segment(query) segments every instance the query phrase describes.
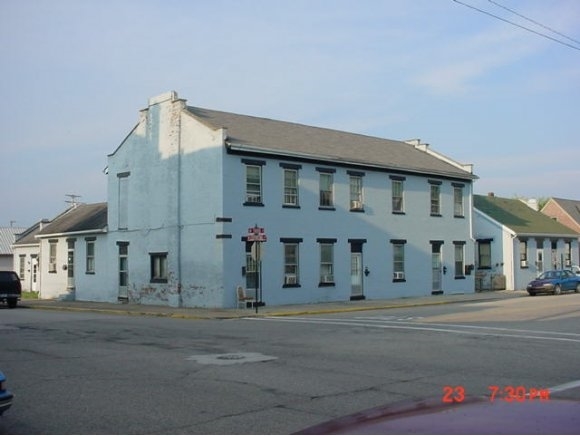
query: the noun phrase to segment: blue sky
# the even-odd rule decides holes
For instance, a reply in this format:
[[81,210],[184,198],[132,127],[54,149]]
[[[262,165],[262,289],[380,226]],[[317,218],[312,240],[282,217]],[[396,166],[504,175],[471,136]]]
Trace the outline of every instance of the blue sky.
[[[189,105],[314,125],[399,140],[419,138],[439,152],[463,163],[473,163],[478,177],[475,193],[493,192],[502,197],[560,197],[580,200],[580,45],[506,11],[488,0],[461,1],[574,45],[573,49],[448,0],[268,0],[213,1],[151,0],[0,0],[0,137],[2,202],[0,225],[29,226],[41,218],[52,218],[66,207],[65,194],[78,194],[84,203],[106,201],[106,178],[103,172],[109,155],[137,122],[139,112],[150,97],[174,89]],[[580,2],[576,0],[496,0],[500,4],[580,41]]]

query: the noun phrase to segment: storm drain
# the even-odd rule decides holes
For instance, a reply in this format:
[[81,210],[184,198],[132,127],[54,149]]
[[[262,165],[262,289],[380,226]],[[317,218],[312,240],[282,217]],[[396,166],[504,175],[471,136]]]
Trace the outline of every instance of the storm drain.
[[269,356],[259,353],[228,353],[224,354],[194,355],[185,359],[188,360],[195,361],[200,364],[212,365],[229,365],[247,363],[253,363],[269,361],[277,359],[277,357]]

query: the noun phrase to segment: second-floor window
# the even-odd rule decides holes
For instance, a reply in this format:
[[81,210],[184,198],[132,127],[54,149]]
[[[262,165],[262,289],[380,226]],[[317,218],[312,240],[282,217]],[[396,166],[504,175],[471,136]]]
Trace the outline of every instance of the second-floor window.
[[430,182],[430,214],[433,216],[441,216],[441,198],[440,183]]
[[284,193],[283,204],[287,206],[298,206],[298,170],[286,168],[283,170],[284,174]]
[[404,180],[394,179],[391,181],[392,193],[392,213],[404,213],[404,201],[403,196],[404,184],[403,186]]
[[360,211],[363,210],[363,197],[362,176],[358,175],[350,175],[350,210]]
[[333,174],[329,173],[320,173],[320,207],[333,207]]
[[464,211],[463,190],[463,186],[458,185],[454,185],[454,217],[464,217]]
[[262,170],[261,166],[257,165],[246,165],[246,203],[253,204],[262,204]]

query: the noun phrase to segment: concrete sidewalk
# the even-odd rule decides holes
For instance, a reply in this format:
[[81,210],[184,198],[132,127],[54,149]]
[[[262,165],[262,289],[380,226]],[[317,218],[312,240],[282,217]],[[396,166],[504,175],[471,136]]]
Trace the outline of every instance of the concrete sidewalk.
[[166,306],[158,306],[129,303],[108,303],[73,301],[47,300],[24,300],[20,302],[20,307],[33,309],[87,312],[124,315],[151,316],[187,319],[230,319],[248,317],[313,315],[318,314],[361,311],[400,308],[470,302],[489,301],[527,296],[525,291],[489,291],[474,293],[402,298],[385,300],[367,300],[276,306],[259,306],[257,314],[255,308],[240,309],[177,308]]

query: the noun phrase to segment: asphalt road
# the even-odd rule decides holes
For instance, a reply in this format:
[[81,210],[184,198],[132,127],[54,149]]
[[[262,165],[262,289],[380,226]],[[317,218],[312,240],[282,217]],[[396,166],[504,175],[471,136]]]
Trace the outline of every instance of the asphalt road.
[[408,400],[469,396],[492,396],[497,385],[496,402],[508,390],[528,393],[553,388],[550,396],[580,398],[580,294],[567,294],[471,303],[310,316],[199,321],[175,319],[0,308],[0,367],[9,378],[9,387],[15,394],[14,406],[0,418],[0,434],[289,434],[320,422],[373,407]]

